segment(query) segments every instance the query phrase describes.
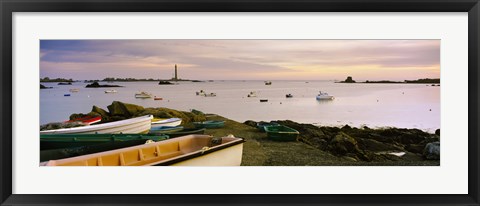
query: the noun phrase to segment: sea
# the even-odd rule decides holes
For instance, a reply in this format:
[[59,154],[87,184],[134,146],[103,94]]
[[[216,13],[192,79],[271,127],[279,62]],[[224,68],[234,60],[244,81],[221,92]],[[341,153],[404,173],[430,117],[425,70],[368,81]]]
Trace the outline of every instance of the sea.
[[[112,88],[84,88],[88,83],[80,82],[74,82],[70,85],[58,85],[58,83],[41,83],[52,89],[40,89],[40,124],[66,121],[72,113],[89,113],[94,105],[106,109],[114,100],[148,107],[164,107],[184,111],[199,110],[205,113],[213,113],[240,122],[248,120],[260,121],[283,120],[290,120],[301,123],[307,123],[322,126],[341,126],[348,125],[358,127],[366,126],[373,128],[386,127],[415,128],[430,132],[440,128],[440,86],[432,86],[428,84],[373,84],[357,83],[353,84],[339,83],[332,81],[272,81],[272,85],[265,85],[264,81],[242,80],[216,80],[200,82],[180,81],[173,85],[159,85],[156,81],[142,82],[100,82],[100,84],[116,84],[124,87]],[[145,99],[135,98],[135,93],[142,91],[150,93],[154,96],[163,98],[163,100]],[[334,96],[334,100],[316,100],[316,96],[321,91]],[[216,93],[216,97],[206,97],[195,94],[201,90],[210,93]],[[109,89],[115,89],[118,93],[104,93]],[[251,92],[255,92],[258,97],[246,97]],[[294,98],[286,98],[286,94],[292,94]],[[68,90],[77,88],[79,92],[72,92]],[[268,102],[260,102],[259,99],[268,99]]]

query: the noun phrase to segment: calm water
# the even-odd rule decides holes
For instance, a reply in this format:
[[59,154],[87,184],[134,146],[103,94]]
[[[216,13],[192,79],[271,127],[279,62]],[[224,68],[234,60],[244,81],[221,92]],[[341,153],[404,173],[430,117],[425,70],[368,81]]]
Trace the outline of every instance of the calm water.
[[[199,83],[187,82],[181,82],[177,85],[159,85],[155,82],[116,82],[107,84],[117,84],[125,87],[113,88],[119,92],[110,95],[103,92],[110,88],[85,88],[86,83],[76,82],[72,85],[62,86],[55,83],[41,83],[55,88],[40,90],[40,124],[67,120],[71,113],[87,113],[91,111],[92,106],[96,105],[105,109],[114,101],[120,101],[150,107],[164,107],[187,111],[195,109],[208,113],[214,113],[241,122],[247,120],[264,121],[289,119],[297,122],[324,125],[343,125],[347,124],[355,126],[365,125],[371,127],[393,126],[407,128],[418,128],[423,130],[432,131],[440,127],[440,87],[433,87],[422,84],[340,84],[327,81],[273,81],[272,85],[266,86],[263,81],[216,81]],[[146,91],[164,99],[159,101],[151,99],[135,99],[134,94],[140,91]],[[326,92],[336,97],[331,101],[317,101],[315,97],[319,90]],[[196,96],[195,92],[202,89],[208,93],[212,92],[216,93],[217,97],[208,97]],[[247,94],[251,91],[257,91],[257,97],[248,98]],[[73,88],[79,88],[80,92],[74,93],[68,92]],[[284,98],[287,93],[294,94],[293,98]],[[268,103],[260,103],[258,99],[268,99]],[[71,97],[63,97],[67,93],[71,93]]]

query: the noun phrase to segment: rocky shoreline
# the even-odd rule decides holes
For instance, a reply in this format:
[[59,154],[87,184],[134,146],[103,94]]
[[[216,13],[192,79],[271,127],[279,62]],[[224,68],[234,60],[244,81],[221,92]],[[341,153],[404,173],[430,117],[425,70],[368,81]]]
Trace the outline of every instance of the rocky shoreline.
[[206,134],[217,136],[224,136],[232,134],[245,139],[243,154],[242,165],[249,166],[299,166],[318,165],[328,166],[351,165],[380,165],[400,166],[409,165],[426,165],[433,166],[440,165],[439,154],[440,129],[433,134],[416,129],[390,128],[373,129],[367,127],[357,128],[346,125],[342,127],[329,127],[298,123],[288,120],[280,120],[275,122],[299,130],[300,134],[296,142],[277,142],[267,139],[266,133],[259,131],[256,127],[257,122],[251,121],[240,123],[215,114],[205,114],[196,110],[191,112],[181,111],[165,108],[145,108],[141,106],[115,101],[108,107],[108,111],[93,105],[92,111],[87,114],[72,114],[69,119],[74,119],[84,115],[97,116],[102,116],[102,122],[110,122],[150,114],[158,118],[170,118],[175,117],[182,118],[182,125],[186,128],[194,127],[192,122],[210,120],[225,120],[225,127],[217,129],[207,129]]

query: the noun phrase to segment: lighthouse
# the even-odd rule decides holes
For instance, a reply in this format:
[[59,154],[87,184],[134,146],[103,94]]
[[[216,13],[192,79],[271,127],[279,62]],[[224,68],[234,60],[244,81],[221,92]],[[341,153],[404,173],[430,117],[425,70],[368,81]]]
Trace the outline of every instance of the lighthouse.
[[174,80],[177,81],[178,80],[177,71],[177,66],[175,63],[175,75]]

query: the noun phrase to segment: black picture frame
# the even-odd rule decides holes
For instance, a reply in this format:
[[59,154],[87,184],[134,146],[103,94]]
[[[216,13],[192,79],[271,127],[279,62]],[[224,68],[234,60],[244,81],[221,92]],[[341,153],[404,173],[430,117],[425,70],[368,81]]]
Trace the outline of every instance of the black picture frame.
[[[0,61],[2,66],[1,70],[0,113],[2,115],[0,127],[0,167],[1,171],[0,182],[1,205],[157,205],[287,205],[374,205],[479,205],[479,129],[478,125],[479,113],[478,107],[479,93],[479,21],[480,6],[478,0],[341,0],[334,1],[328,0],[253,0],[249,1],[235,0],[142,0],[138,1],[132,0],[62,0],[0,0],[1,30],[0,35]],[[259,194],[241,195],[129,195],[100,195],[96,194],[80,195],[56,195],[12,194],[12,74],[12,18],[13,12],[468,12],[468,88],[469,92],[468,107],[469,112],[468,121],[468,183],[468,194],[462,195],[425,195],[419,194],[397,195],[264,195]]]

